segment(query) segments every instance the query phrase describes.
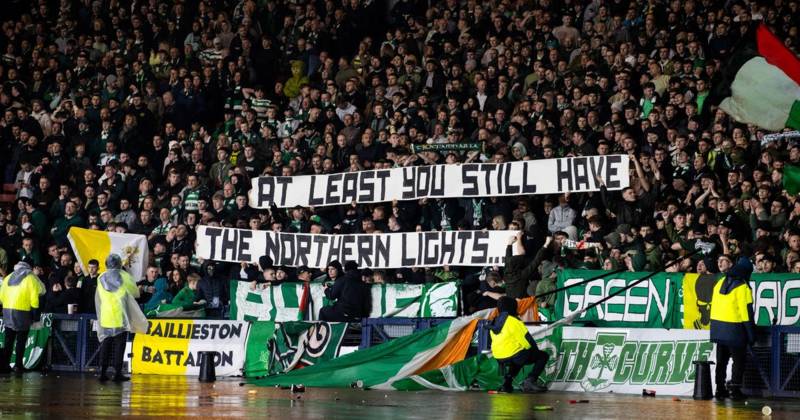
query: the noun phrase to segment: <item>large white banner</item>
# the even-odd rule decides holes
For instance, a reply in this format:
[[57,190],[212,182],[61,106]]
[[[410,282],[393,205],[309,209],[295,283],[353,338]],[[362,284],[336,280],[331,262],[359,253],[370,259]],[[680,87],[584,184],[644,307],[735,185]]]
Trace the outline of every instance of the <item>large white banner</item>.
[[452,198],[588,192],[600,190],[596,177],[602,178],[608,190],[619,190],[629,186],[629,158],[625,155],[608,155],[535,160],[496,164],[486,163],[420,166],[319,175],[259,177],[253,179],[249,197],[250,206],[256,208],[269,208],[273,204],[278,207],[347,205],[353,202],[370,203],[427,198]]
[[203,226],[198,226],[195,250],[199,257],[207,260],[258,263],[260,257],[267,254],[275,265],[291,267],[305,266],[322,269],[335,259],[341,262],[354,261],[362,268],[387,269],[408,267],[475,266],[504,265],[506,245],[510,236],[516,235],[517,231],[445,231],[372,234],[314,235]]
[[[646,328],[610,328],[564,327],[560,341],[555,333],[538,343],[541,349],[552,354],[557,352],[558,356],[550,360],[546,369],[547,375],[551,380],[549,387],[553,390],[580,392],[605,392],[641,394],[643,389],[655,390],[658,395],[671,395],[690,396],[693,392],[695,372],[693,361],[702,360],[715,361],[715,346],[709,340],[709,330],[693,330]],[[533,336],[543,327],[528,327]]]

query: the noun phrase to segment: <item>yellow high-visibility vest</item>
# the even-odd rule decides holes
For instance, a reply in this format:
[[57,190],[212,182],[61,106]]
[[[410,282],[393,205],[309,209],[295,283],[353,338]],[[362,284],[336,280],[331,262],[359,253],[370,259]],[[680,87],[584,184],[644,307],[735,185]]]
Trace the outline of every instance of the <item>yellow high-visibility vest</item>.
[[124,299],[126,293],[131,287],[135,288],[132,282],[131,277],[127,272],[121,271],[122,283],[116,291],[112,292],[106,291],[102,284],[98,284],[97,291],[101,306],[97,308],[98,314],[98,321],[101,328],[122,328],[124,325],[124,317],[126,309]]
[[742,323],[750,321],[747,306],[753,302],[752,292],[749,286],[745,283],[738,285],[727,294],[720,293],[724,280],[718,281],[713,290],[711,310],[711,320],[732,323]]
[[39,296],[44,293],[42,284],[34,274],[29,274],[19,283],[13,286],[8,284],[12,273],[6,276],[3,281],[2,286],[0,286],[0,298],[3,308],[22,311],[30,311],[39,307]]
[[528,331],[523,322],[512,316],[508,316],[500,332],[496,334],[492,331],[489,332],[492,340],[491,347],[493,357],[497,359],[503,359],[511,357],[520,351],[531,348],[531,345],[526,338]]

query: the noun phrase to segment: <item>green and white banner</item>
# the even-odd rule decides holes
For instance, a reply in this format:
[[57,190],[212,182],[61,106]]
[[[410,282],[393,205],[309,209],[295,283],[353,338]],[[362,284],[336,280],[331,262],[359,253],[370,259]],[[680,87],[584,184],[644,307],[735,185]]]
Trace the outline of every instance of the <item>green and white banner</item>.
[[[372,301],[370,317],[453,317],[458,316],[460,304],[458,281],[417,285],[407,284],[384,284],[371,286]],[[280,285],[252,290],[249,283],[231,280],[231,299],[230,318],[237,320],[286,322],[304,319],[301,303],[303,294],[303,283],[285,283]],[[320,308],[330,304],[324,293],[323,283],[311,283],[309,305],[306,309],[308,320],[317,320]]]
[[698,360],[715,360],[714,344],[709,341],[709,332],[704,330],[695,330],[636,328],[605,328],[563,327],[562,337],[557,358],[549,363],[547,370],[551,390],[625,393],[638,394],[644,389],[656,390],[657,394],[676,395],[692,395],[696,367],[691,362]]
[[252,323],[247,343],[245,367],[245,376],[252,377],[281,374],[297,369],[306,367],[338,357],[342,340],[348,323],[306,322],[296,322],[276,323],[268,321],[257,321]]
[[[599,327],[682,328],[682,297],[681,292],[683,273],[665,273],[660,273],[619,295],[588,311],[578,318],[575,322],[587,322]],[[626,272],[598,279],[581,286],[575,286],[558,294],[555,306],[554,321],[565,317],[596,302],[646,276],[649,273]],[[557,288],[568,286],[607,273],[599,270],[576,270],[566,269],[559,272],[557,280]]]
[[[606,392],[640,394],[643,389],[655,390],[659,395],[692,395],[695,371],[694,360],[715,360],[714,345],[709,342],[708,331],[635,328],[619,328],[561,327],[543,332],[544,327],[528,326],[529,331],[535,338],[540,349],[550,354],[550,359],[540,379],[547,383],[550,390],[581,392]],[[498,389],[503,381],[496,360],[484,354],[395,382],[391,385],[397,390],[416,390],[431,389],[449,391],[482,390]],[[518,387],[532,369],[528,367],[521,371],[514,380]]]
[[[602,327],[627,327],[709,329],[713,286],[723,275],[710,275],[700,276],[695,273],[670,273],[662,272],[595,308],[588,311],[575,321]],[[793,273],[761,273],[752,275],[750,284],[753,294],[753,306],[756,325],[761,326],[781,325],[788,326],[800,326],[800,275]],[[555,321],[604,298],[613,292],[649,274],[645,272],[626,272],[594,280],[584,285],[571,288],[559,293],[552,311],[540,311],[546,320]],[[607,273],[603,271],[566,269],[558,273],[557,287],[567,286]]]
[[[43,355],[51,334],[52,322],[52,314],[47,313],[41,315],[40,321],[33,324],[28,334],[23,361],[24,368],[29,369],[34,369],[40,361]],[[4,324],[0,317],[0,349],[4,344]],[[11,366],[13,367],[15,363],[15,355],[16,351],[12,349]]]

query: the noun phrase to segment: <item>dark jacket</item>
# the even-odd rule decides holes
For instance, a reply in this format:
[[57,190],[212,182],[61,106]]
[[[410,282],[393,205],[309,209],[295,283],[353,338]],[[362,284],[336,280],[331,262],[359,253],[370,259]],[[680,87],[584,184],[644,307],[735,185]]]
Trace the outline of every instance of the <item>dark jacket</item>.
[[360,274],[358,270],[352,270],[341,276],[336,278],[333,285],[325,290],[325,294],[328,299],[336,300],[334,306],[343,313],[352,317],[359,317],[368,316],[370,311],[371,295],[371,289],[369,284],[362,282]]
[[504,275],[507,296],[513,298],[522,298],[527,297],[527,290],[530,280],[536,275],[538,263],[537,258],[533,258],[526,254],[513,256],[512,245],[507,246]]
[[715,286],[712,298],[710,333],[711,342],[732,347],[744,347],[755,342],[755,329],[752,292],[748,284],[754,266],[747,257],[740,257],[736,265],[727,272],[724,279]]

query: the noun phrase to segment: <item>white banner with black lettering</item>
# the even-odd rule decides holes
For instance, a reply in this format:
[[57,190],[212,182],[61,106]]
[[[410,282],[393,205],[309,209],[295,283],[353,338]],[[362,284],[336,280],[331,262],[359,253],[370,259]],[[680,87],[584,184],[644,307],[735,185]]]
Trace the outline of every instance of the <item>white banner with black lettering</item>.
[[506,245],[510,236],[514,236],[517,231],[463,231],[325,235],[321,234],[301,234],[203,226],[198,226],[195,251],[199,258],[218,261],[258,263],[260,257],[267,254],[277,266],[324,268],[330,261],[337,260],[341,262],[354,261],[362,268],[387,269],[408,267],[467,266],[504,265]]
[[427,198],[451,198],[588,192],[600,190],[596,177],[600,177],[609,190],[619,190],[629,186],[629,158],[625,155],[608,155],[535,160],[495,164],[489,163],[419,166],[318,175],[305,175],[288,177],[274,176],[257,177],[253,179],[249,197],[250,206],[256,208],[268,208],[273,204],[278,207],[346,205],[353,202],[370,203]]

